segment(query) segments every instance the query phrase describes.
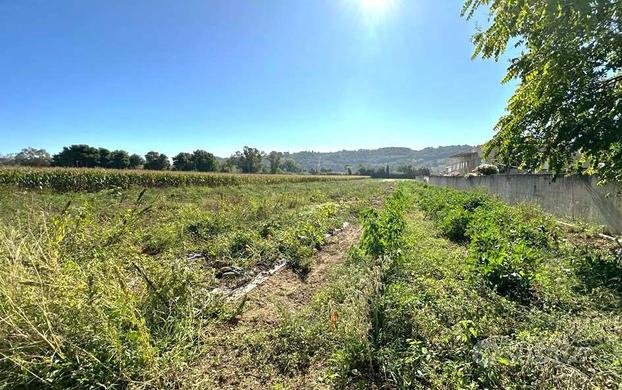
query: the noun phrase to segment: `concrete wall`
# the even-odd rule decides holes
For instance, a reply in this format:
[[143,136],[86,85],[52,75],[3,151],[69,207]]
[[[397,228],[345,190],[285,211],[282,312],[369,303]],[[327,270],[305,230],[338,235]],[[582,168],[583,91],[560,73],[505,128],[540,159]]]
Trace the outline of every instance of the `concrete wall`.
[[554,181],[552,175],[538,175],[510,174],[506,175],[480,176],[471,178],[434,176],[430,177],[429,183],[464,190],[480,188],[490,193],[499,195],[502,199],[510,203],[515,203],[525,201],[538,203],[544,210],[558,216],[606,226],[612,234],[622,234],[622,195],[619,195],[622,187],[614,185],[597,186],[594,178],[583,176],[576,176],[559,178]]

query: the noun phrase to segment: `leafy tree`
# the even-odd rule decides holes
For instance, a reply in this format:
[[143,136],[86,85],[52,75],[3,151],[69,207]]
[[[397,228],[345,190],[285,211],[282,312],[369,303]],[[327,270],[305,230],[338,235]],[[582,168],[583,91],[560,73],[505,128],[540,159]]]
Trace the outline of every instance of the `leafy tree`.
[[159,152],[151,151],[145,155],[145,161],[144,166],[143,164],[144,169],[151,170],[166,170],[170,169],[170,162],[168,158],[165,154],[160,154]]
[[226,159],[224,163],[220,165],[220,171],[222,172],[231,173],[236,172],[237,168],[237,162],[235,156],[231,156],[230,158]]
[[398,167],[397,167],[396,171],[399,172],[403,173],[404,176],[411,178],[413,178],[417,176],[430,176],[431,172],[429,168],[425,167],[421,168],[417,168],[416,166],[410,165],[403,165]]
[[13,163],[18,165],[29,166],[42,167],[51,165],[51,158],[49,153],[44,149],[38,149],[29,147],[23,149],[13,157]]
[[62,151],[52,157],[52,163],[54,166],[71,167],[95,167],[99,165],[99,160],[100,158],[98,149],[84,144],[72,145],[68,147],[64,147]]
[[131,169],[137,169],[141,167],[145,164],[145,161],[143,157],[137,154],[132,154],[129,158],[129,163],[128,168]]
[[255,148],[251,148],[247,146],[245,146],[242,151],[238,151],[232,157],[231,155],[230,161],[236,165],[243,173],[257,173],[261,171],[263,154],[262,152]]
[[130,156],[126,151],[122,150],[116,150],[111,153],[111,160],[109,164],[111,168],[120,169],[125,169],[129,167],[130,163]]
[[622,30],[620,26],[622,11],[622,1],[616,0],[466,0],[462,11],[465,17],[472,18],[477,8],[489,6],[490,24],[485,30],[478,31],[474,37],[475,49],[474,56],[498,60],[511,44],[521,51],[511,59],[504,83],[516,78],[521,82],[508,104],[507,114],[500,119],[496,127],[497,133],[486,149],[487,154],[494,153],[506,166],[518,161],[522,169],[536,170],[548,163],[551,170],[558,174],[571,171],[580,171],[584,167],[604,180],[622,181]]
[[429,176],[431,175],[431,171],[429,168],[425,167],[424,167],[416,170],[415,173],[416,176]]
[[195,150],[192,154],[193,169],[202,172],[212,172],[217,171],[218,167],[218,162],[216,158],[213,154],[208,152],[204,150]]
[[292,173],[300,173],[304,170],[300,164],[295,160],[291,158],[285,158],[280,161],[280,169],[285,172]]
[[0,166],[7,165],[13,165],[14,163],[14,156],[13,154],[10,154],[6,155],[0,155]]
[[190,153],[182,152],[173,157],[173,168],[178,171],[192,171],[194,168],[193,161],[193,157]]
[[112,158],[112,154],[110,150],[103,148],[99,147],[101,148],[98,148],[99,157],[98,164],[97,166],[105,168],[107,168],[111,167]]
[[268,154],[267,158],[269,162],[269,172],[272,174],[276,174],[279,168],[280,162],[283,156],[283,153],[275,151],[273,151]]

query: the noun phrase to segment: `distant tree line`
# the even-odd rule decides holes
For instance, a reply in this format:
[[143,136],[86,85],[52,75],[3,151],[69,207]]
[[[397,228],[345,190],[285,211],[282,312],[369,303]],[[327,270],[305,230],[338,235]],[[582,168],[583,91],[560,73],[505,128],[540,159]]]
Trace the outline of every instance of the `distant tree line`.
[[[25,148],[18,153],[4,156],[0,155],[0,165],[14,165],[36,167],[46,167],[51,166],[64,167],[163,170],[209,172],[274,173],[306,173],[302,165],[288,154],[276,151],[265,153],[256,148],[246,146],[226,159],[220,160],[212,153],[199,149],[192,152],[180,152],[171,159],[165,154],[155,151],[150,151],[143,156],[136,154],[131,154],[123,150],[109,150],[105,148],[81,144],[64,147],[58,154],[50,155],[45,149]],[[378,178],[413,178],[420,176],[430,175],[430,168],[418,168],[412,165],[405,165],[397,167],[393,173],[388,166],[376,168],[360,165],[356,174]],[[334,173],[332,169],[322,168],[309,170],[310,174],[330,174]],[[349,175],[353,174],[353,169],[349,166],[344,166],[344,172]]]
[[192,153],[182,152],[173,157],[172,162],[167,155],[156,151],[151,151],[142,156],[122,150],[115,150],[111,151],[105,148],[80,144],[63,147],[61,152],[51,155],[45,149],[26,148],[18,153],[4,156],[0,155],[0,165],[13,165],[37,167],[68,167],[91,168],[161,170],[212,172],[273,173],[303,173],[304,169],[295,159],[287,158],[283,152],[273,151],[267,154],[257,149],[246,146],[240,151],[238,151],[222,162],[213,154],[204,150],[196,150]]
[[146,167],[146,162],[147,154],[144,158],[136,154],[131,155],[127,152],[123,150],[117,150],[111,151],[105,148],[98,148],[87,145],[81,144],[64,147],[62,151],[52,156],[50,165],[61,167],[107,168],[116,169],[137,169],[141,167]]
[[44,149],[28,148],[23,149],[19,153],[6,155],[0,155],[0,165],[15,165],[39,167],[43,167],[50,166],[51,162],[50,154]]
[[428,167],[418,168],[412,165],[405,165],[399,166],[393,171],[391,170],[389,165],[377,168],[367,167],[360,165],[357,174],[365,176],[369,176],[373,178],[397,178],[414,179],[421,176],[430,176],[431,172]]

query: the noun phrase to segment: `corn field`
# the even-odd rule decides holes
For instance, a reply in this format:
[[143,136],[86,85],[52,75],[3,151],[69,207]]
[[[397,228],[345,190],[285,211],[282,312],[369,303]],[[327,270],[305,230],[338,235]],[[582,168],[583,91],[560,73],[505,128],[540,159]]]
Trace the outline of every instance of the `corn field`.
[[132,186],[147,187],[151,188],[193,186],[204,186],[211,187],[233,185],[258,184],[296,183],[359,179],[362,177],[352,176],[325,176],[303,175],[244,174],[154,171],[134,170],[115,170],[80,168],[1,168],[0,173],[0,185],[6,185],[32,189],[50,189],[61,192],[76,191],[86,191],[90,192],[113,188],[121,188],[126,189]]

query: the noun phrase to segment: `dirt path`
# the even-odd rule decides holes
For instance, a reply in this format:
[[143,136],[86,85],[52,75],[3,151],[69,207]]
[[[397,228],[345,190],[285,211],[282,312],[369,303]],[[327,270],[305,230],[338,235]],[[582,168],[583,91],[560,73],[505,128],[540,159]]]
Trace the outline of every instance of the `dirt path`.
[[[236,322],[226,326],[208,330],[203,341],[206,351],[202,357],[200,367],[194,367],[189,374],[194,378],[190,383],[199,384],[202,389],[247,389],[272,388],[274,373],[266,372],[254,362],[254,351],[243,348],[244,340],[251,340],[262,332],[277,326],[281,320],[281,312],[294,313],[299,311],[311,302],[312,298],[328,281],[328,277],[332,268],[345,260],[349,248],[358,242],[360,235],[360,227],[350,225],[328,239],[324,246],[314,255],[311,271],[303,280],[289,268],[285,268],[248,294],[243,312]],[[321,388],[315,382],[314,368],[310,367],[305,377],[293,378],[294,384],[290,383],[286,388]]]
[[248,295],[247,308],[239,320],[239,325],[254,325],[263,326],[277,323],[280,311],[285,310],[290,312],[299,310],[307,304],[327,279],[327,274],[332,266],[341,262],[345,259],[348,249],[358,241],[360,234],[359,227],[350,225],[339,233],[329,238],[327,242],[315,256],[313,261],[311,270],[304,280],[291,270],[287,268],[276,274]]

